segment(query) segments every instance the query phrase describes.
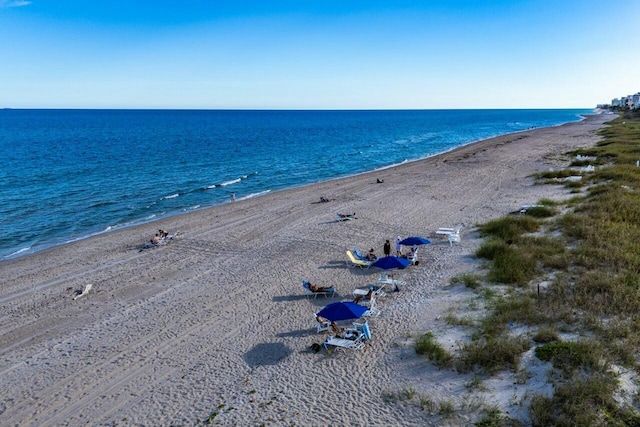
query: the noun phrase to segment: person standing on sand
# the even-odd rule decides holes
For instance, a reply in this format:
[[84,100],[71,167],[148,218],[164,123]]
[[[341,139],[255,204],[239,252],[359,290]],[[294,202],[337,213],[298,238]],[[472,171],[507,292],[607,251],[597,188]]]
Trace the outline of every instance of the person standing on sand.
[[402,256],[401,247],[400,241],[401,243],[401,237],[399,236],[398,235],[395,242],[395,246],[396,256]]
[[384,248],[383,251],[385,256],[390,256],[391,247],[390,243],[391,242],[387,239],[384,244]]
[[231,201],[234,202],[235,202],[235,192],[232,192],[231,195]]

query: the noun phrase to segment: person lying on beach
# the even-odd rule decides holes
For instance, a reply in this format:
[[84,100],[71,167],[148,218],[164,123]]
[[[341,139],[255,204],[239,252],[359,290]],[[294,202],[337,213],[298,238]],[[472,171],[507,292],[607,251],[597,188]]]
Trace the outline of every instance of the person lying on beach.
[[330,202],[336,199],[329,199],[323,196],[320,197],[320,202],[323,203]]
[[364,295],[357,294],[353,301],[353,302],[357,304],[364,299],[365,300],[371,300],[373,296],[374,289],[370,289],[367,294],[363,296]]
[[332,287],[324,287],[315,285],[309,282],[308,284],[309,288],[312,292],[327,292]]
[[355,212],[352,214],[342,214],[338,213],[338,216],[341,218],[355,218],[356,214]]

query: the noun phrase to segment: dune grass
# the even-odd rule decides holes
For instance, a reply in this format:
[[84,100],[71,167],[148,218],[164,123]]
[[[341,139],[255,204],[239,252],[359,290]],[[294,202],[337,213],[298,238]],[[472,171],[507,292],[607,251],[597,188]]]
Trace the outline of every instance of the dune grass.
[[[640,410],[627,402],[639,399],[615,400],[619,384],[611,367],[617,365],[640,373],[640,168],[635,165],[640,159],[640,112],[625,112],[601,132],[603,139],[593,148],[574,151],[570,155],[595,156],[596,170],[579,182],[570,182],[577,188],[585,186],[580,195],[562,205],[566,213],[560,214],[559,203],[546,200],[540,203],[544,209],[529,215],[509,216],[478,226],[485,241],[475,254],[487,262],[487,279],[474,281],[474,290],[486,298],[487,315],[475,322],[472,341],[463,345],[456,356],[455,367],[462,372],[481,370],[490,374],[506,369],[517,370],[521,355],[533,345],[538,359],[551,363],[553,373],[548,378],[555,385],[552,396],[537,395],[530,399],[529,414],[532,425],[640,425]],[[544,173],[537,176],[539,182],[551,181],[557,184],[561,179],[578,174],[568,169]],[[536,286],[542,276],[554,278],[541,294]],[[520,326],[531,331],[528,335],[513,335],[513,326]],[[510,291],[494,291],[492,283],[506,285]],[[579,338],[561,340],[562,331]]]

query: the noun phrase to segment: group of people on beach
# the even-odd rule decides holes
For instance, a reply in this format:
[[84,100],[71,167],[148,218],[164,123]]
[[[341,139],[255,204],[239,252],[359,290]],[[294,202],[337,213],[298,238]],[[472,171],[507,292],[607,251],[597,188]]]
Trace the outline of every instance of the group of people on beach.
[[151,244],[156,245],[158,245],[165,239],[169,236],[169,232],[165,230],[161,229],[158,230],[158,231],[151,240]]

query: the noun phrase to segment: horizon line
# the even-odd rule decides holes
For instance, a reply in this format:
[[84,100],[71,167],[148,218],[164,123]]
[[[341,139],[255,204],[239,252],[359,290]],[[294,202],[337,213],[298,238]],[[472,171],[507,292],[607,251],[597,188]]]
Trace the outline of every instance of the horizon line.
[[0,110],[54,110],[58,111],[62,110],[66,111],[81,110],[108,111],[208,111],[444,111],[467,110],[559,110],[588,109],[595,110],[599,108],[597,107],[497,107],[475,108],[166,108],[144,107],[139,108],[127,107],[16,107],[1,107]]

